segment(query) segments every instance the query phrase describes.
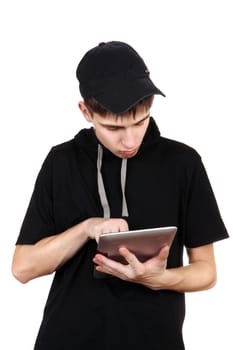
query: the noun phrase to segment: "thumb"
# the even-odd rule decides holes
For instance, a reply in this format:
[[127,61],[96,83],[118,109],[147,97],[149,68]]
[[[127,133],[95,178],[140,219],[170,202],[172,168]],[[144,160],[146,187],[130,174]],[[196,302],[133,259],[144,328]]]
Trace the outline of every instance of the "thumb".
[[168,258],[169,252],[169,246],[165,245],[167,246],[165,246],[162,248],[161,249],[158,256],[156,257],[159,258],[161,260],[166,260]]

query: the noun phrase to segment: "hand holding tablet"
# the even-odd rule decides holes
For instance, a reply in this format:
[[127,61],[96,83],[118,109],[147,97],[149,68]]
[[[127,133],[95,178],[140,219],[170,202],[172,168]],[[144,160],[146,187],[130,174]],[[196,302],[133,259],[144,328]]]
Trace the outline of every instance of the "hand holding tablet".
[[170,247],[172,243],[176,233],[178,227],[172,226],[167,227],[163,227],[130,231],[117,232],[111,233],[105,233],[100,236],[98,246],[98,252],[106,256],[111,259],[115,260],[124,264],[128,264],[125,260],[119,253],[119,247],[125,247],[133,253],[142,262],[143,262],[159,254],[160,249],[167,245]]

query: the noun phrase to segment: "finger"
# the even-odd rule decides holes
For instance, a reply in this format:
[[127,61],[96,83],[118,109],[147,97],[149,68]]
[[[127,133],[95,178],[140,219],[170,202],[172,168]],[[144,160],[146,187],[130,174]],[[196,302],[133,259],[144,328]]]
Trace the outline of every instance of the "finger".
[[103,255],[98,253],[98,255],[97,253],[93,259],[93,262],[98,265],[102,267],[106,267],[106,268],[118,270],[120,268],[126,266],[114,260],[108,258]]
[[119,231],[126,231],[130,228],[128,228],[128,224],[126,220],[122,219],[120,219],[120,225],[119,229],[120,227]]
[[120,255],[124,257],[127,262],[131,265],[135,266],[138,265],[139,261],[136,256],[125,247],[120,247],[119,250]]
[[107,263],[109,259],[107,258],[103,255],[99,253],[97,253],[93,259],[93,262],[96,264],[105,264]]
[[169,252],[169,246],[164,246],[160,251],[158,257],[160,260],[166,260],[168,258]]
[[128,265],[123,264],[108,258],[100,254],[96,254],[96,255],[93,260],[93,262],[97,265],[99,265],[96,268],[98,271],[105,272],[113,275],[122,279],[125,279],[126,274]]

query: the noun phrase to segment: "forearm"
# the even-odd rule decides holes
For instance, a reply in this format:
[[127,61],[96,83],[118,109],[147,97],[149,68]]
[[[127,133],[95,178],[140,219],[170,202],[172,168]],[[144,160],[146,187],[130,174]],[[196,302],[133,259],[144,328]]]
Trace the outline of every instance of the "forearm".
[[189,249],[188,253],[189,257],[189,265],[183,267],[167,269],[166,266],[169,253],[169,248],[167,247],[162,248],[158,256],[141,263],[134,254],[130,252],[127,248],[123,247],[119,248],[119,253],[124,257],[128,264],[122,264],[108,258],[100,254],[96,254],[93,260],[97,265],[96,269],[101,272],[108,273],[124,280],[140,284],[154,290],[160,290],[164,289],[182,292],[200,291],[211,288],[216,283],[216,268],[213,244],[207,245],[195,248]]
[[211,288],[215,285],[216,281],[216,268],[212,265],[205,261],[198,261],[191,264],[187,266],[165,270],[165,272],[159,276],[153,276],[144,283],[143,284],[148,287],[152,289],[159,290],[163,289],[172,290],[180,292],[191,292],[205,290]]
[[124,231],[128,229],[128,225],[126,221],[122,219],[106,218],[100,218],[90,218],[71,228],[60,234],[43,239],[33,245],[17,245],[13,259],[12,270],[13,274],[20,282],[25,283],[34,278],[52,273],[56,270],[76,254],[76,253],[89,239],[93,239],[97,241],[102,233]]
[[18,245],[16,248],[15,253],[13,258],[12,269],[13,274],[20,282],[25,283],[34,278],[52,273],[56,270],[72,257],[73,257],[78,250],[88,241],[88,237],[85,231],[85,221],[57,235],[45,238],[33,245]]

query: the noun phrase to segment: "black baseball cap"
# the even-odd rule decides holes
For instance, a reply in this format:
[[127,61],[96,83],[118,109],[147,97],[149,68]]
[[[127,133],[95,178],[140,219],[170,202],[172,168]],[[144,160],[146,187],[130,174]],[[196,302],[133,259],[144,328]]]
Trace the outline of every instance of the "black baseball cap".
[[111,41],[109,42],[103,42],[88,51],[81,60],[76,71],[76,76],[79,81],[79,86],[80,92],[83,98],[87,98],[92,97],[105,108],[114,114],[121,114],[126,112],[141,100],[151,95],[158,94],[166,97],[153,83],[149,76],[149,71],[145,63],[138,53],[128,44],[120,41]]

